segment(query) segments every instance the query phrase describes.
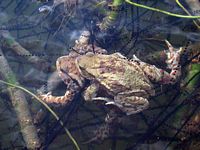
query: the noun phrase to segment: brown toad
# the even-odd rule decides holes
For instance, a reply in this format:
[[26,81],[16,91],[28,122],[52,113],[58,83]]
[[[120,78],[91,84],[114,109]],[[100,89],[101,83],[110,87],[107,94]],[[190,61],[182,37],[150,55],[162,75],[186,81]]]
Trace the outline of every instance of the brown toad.
[[[109,54],[111,55],[99,54],[94,54],[90,53],[86,55],[77,58],[75,63],[82,77],[83,77],[94,82],[90,85],[84,93],[85,100],[105,100],[107,105],[112,105],[116,106],[128,115],[134,114],[140,112],[148,107],[148,100],[149,96],[153,96],[155,93],[153,86],[150,81],[158,82],[162,84],[175,83],[178,77],[180,76],[181,68],[179,65],[180,51],[174,51],[173,47],[166,41],[169,47],[168,64],[171,70],[170,74],[162,70],[157,68],[153,65],[150,65],[139,60],[135,55],[131,62],[119,53]],[[97,98],[95,94],[99,89],[104,89],[112,98],[98,97]]]
[[[175,83],[180,75],[181,73],[181,68],[179,65],[180,55],[181,49],[176,52],[171,45],[167,40],[166,42],[170,50],[167,53],[168,58],[167,63],[170,70],[171,68],[171,72],[169,73],[152,65],[145,63],[138,59],[135,55],[131,61],[127,60],[124,56],[119,53],[110,54],[110,55],[100,53],[106,53],[105,50],[95,46],[88,45],[89,39],[89,32],[83,32],[83,33],[73,48],[74,50],[69,55],[58,58],[57,63],[56,63],[59,74],[63,81],[67,84],[68,88],[64,96],[56,97],[49,94],[41,96],[43,100],[49,103],[65,104],[69,101],[73,100],[75,94],[84,88],[86,79],[88,79],[91,83],[83,93],[83,96],[86,101],[101,100],[105,101],[105,105],[113,106],[120,109],[123,112],[128,115],[134,114],[140,112],[148,107],[149,103],[148,100],[149,96],[153,96],[155,92],[151,81],[158,82],[162,84]],[[113,132],[114,128],[114,124],[119,124],[118,116],[115,112],[115,109],[111,109],[111,113],[108,114],[105,120],[106,124],[97,130],[96,136],[92,139],[88,142],[101,140],[105,138]],[[95,94],[99,91],[105,91],[109,97],[102,97],[101,93]]]
[[78,40],[75,41],[75,45],[74,46],[68,55],[60,57],[57,59],[56,64],[57,70],[59,75],[64,82],[67,86],[67,90],[64,96],[55,96],[51,95],[51,92],[48,93],[44,95],[40,95],[38,96],[46,102],[49,103],[64,105],[66,104],[73,99],[75,95],[80,89],[84,87],[85,79],[85,78],[81,76],[79,71],[75,64],[75,61],[77,57],[87,54],[88,52],[92,53],[101,54],[106,54],[107,52],[106,50],[97,46],[93,44],[89,44],[90,32],[88,31],[83,31]]
[[[85,79],[89,79],[91,81],[91,85],[83,92],[83,96],[86,101],[93,100],[102,100],[106,101],[106,105],[113,105],[118,107],[122,111],[128,115],[134,114],[140,112],[148,107],[148,100],[149,96],[153,96],[155,92],[151,81],[158,82],[162,84],[175,83],[179,76],[181,72],[181,68],[179,65],[180,54],[181,48],[179,51],[175,51],[171,45],[167,40],[166,42],[169,48],[167,65],[171,69],[171,73],[167,73],[165,70],[159,69],[152,65],[145,63],[139,60],[135,55],[131,61],[127,60],[124,56],[119,53],[109,54],[111,55],[102,54],[98,54],[102,52],[105,53],[106,51],[100,48],[95,48],[95,55],[90,48],[86,50],[88,43],[87,38],[85,38],[89,36],[89,33],[85,32],[87,36],[82,36],[76,44],[75,48],[80,52],[74,52],[66,56],[60,57],[57,61],[57,68],[60,76],[63,80],[68,86],[68,90],[66,92],[64,96],[59,97],[55,97],[51,95],[47,94],[42,97],[44,101],[52,103],[59,103],[64,104],[73,99],[73,97],[84,85]],[[96,97],[96,93],[99,89],[103,89],[109,96],[109,98],[103,97]],[[76,48],[80,44],[82,48]],[[85,49],[83,47],[85,42]]]

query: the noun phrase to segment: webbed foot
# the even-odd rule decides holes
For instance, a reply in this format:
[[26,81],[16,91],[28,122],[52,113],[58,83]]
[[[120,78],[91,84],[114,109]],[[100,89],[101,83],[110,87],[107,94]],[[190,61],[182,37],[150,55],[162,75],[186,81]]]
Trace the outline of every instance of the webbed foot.
[[71,101],[73,98],[75,93],[71,91],[66,91],[65,95],[63,96],[53,96],[51,92],[49,92],[46,94],[42,94],[38,96],[41,100],[47,103],[52,104],[60,105],[64,105]]
[[120,118],[121,116],[121,114],[119,114],[113,109],[111,109],[109,113],[107,115],[105,119],[105,121],[106,123],[99,128],[99,129],[94,132],[94,137],[83,143],[85,144],[92,143],[92,142],[99,143],[106,139],[107,138],[108,138],[116,132],[118,128],[118,126],[120,122],[119,116]]
[[106,124],[102,126],[98,129],[99,130],[94,131],[94,134],[95,136],[87,141],[83,142],[83,144],[94,143],[101,143],[104,139],[108,138],[110,134],[110,130],[111,130],[109,126]]
[[176,50],[169,42],[169,41],[165,40],[166,43],[169,49],[167,50],[165,50],[166,56],[167,54],[167,59],[166,63],[167,63],[169,69],[171,69],[175,68],[179,66],[180,56],[182,50],[182,46],[179,50]]

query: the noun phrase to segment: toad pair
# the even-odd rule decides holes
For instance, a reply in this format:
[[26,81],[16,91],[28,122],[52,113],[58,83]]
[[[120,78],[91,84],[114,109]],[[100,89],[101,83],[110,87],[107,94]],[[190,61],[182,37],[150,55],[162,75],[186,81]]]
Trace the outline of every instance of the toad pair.
[[[166,53],[168,58],[166,63],[171,71],[170,73],[156,67],[156,66],[145,63],[140,60],[134,55],[130,61],[124,56],[119,53],[107,54],[106,55],[107,51],[94,45],[89,44],[89,40],[90,34],[88,31],[84,31],[76,42],[76,43],[69,55],[58,58],[56,64],[59,75],[67,86],[67,90],[64,96],[57,97],[53,96],[49,93],[41,96],[43,100],[48,103],[65,104],[72,100],[74,96],[80,89],[84,87],[86,80],[90,80],[90,84],[82,94],[86,101],[101,100],[105,101],[105,105],[111,105],[120,109],[120,110],[128,115],[134,114],[140,112],[148,107],[149,103],[147,99],[155,94],[154,88],[151,82],[157,82],[161,84],[172,84],[176,82],[178,78],[181,74],[181,68],[179,64],[181,48],[179,50],[175,50],[167,40],[166,43],[169,49]],[[109,97],[98,97],[96,93],[100,90],[106,91],[106,92]]]

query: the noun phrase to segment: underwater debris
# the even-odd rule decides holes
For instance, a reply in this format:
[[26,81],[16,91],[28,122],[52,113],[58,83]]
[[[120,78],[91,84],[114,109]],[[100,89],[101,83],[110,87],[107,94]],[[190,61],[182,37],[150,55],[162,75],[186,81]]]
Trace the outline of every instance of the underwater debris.
[[[33,123],[30,110],[29,111],[29,106],[26,98],[24,93],[21,90],[17,89],[9,88],[8,86],[8,91],[11,101],[13,107],[17,115],[19,126],[20,126],[22,135],[25,142],[25,143],[24,147],[28,149],[36,149],[40,148],[41,144],[38,135],[37,130]],[[19,84],[15,76],[6,59],[1,49],[0,47],[0,49],[0,72],[0,76],[6,81],[13,84]]]
[[43,13],[52,12],[53,10],[52,6],[49,6],[45,5],[43,6],[42,6],[38,9],[40,13]]
[[198,113],[195,115],[188,121],[183,130],[184,131],[190,134],[190,135],[199,134],[200,132],[200,114]]
[[199,135],[200,131],[200,116],[199,112],[196,113],[190,118],[181,130],[181,131],[178,136],[181,140],[180,140],[179,144],[175,145],[174,149],[189,150],[198,150],[199,148],[199,143],[200,139]]
[[76,6],[78,4],[78,0],[54,0],[53,3],[53,5],[52,6],[48,6],[46,5],[42,6],[39,8],[39,12],[43,13],[44,12],[53,12],[53,11],[55,8],[56,7],[61,4],[64,4],[64,9],[67,10],[71,8],[72,10],[72,7]]
[[34,65],[34,67],[38,68],[38,69],[46,71],[50,69],[50,67],[49,63],[45,61],[45,60],[40,57],[36,56],[32,54],[18,43],[14,38],[14,37],[11,36],[10,32],[6,30],[2,30],[0,33],[1,34],[2,42],[1,40],[2,46],[9,48],[14,51],[17,55],[17,56],[26,58],[28,61]]

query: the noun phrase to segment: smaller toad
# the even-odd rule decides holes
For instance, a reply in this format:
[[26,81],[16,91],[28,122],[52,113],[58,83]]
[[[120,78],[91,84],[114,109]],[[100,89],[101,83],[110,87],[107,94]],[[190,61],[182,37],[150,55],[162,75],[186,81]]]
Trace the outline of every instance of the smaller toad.
[[88,31],[83,31],[80,36],[78,40],[75,41],[75,45],[71,49],[70,53],[68,55],[64,56],[58,58],[56,62],[56,67],[59,75],[64,82],[67,86],[67,90],[63,96],[53,96],[50,92],[46,94],[42,95],[39,95],[40,98],[47,103],[60,106],[60,105],[64,105],[66,104],[74,98],[75,94],[79,92],[85,85],[85,78],[81,76],[79,71],[77,67],[76,66],[75,61],[78,57],[86,54],[90,52],[90,53],[101,54],[105,54],[108,52],[104,49],[99,47],[94,44],[90,44],[89,42],[90,36],[90,32]]

